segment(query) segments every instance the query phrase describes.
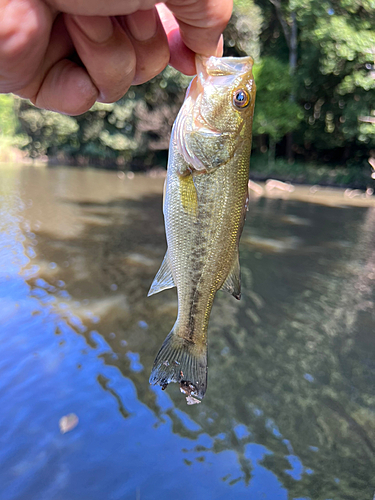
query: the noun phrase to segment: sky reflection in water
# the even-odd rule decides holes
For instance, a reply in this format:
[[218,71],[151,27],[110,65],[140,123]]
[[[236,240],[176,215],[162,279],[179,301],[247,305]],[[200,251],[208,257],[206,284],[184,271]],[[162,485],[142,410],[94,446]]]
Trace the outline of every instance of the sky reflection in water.
[[[118,178],[116,173],[86,170],[15,168],[0,169],[0,433],[3,443],[0,449],[1,499],[151,499],[176,497],[180,499],[369,499],[375,491],[374,457],[375,441],[375,342],[374,338],[375,208],[347,208],[343,197],[339,207],[289,200],[260,198],[252,201],[241,245],[243,297],[240,303],[220,291],[212,313],[209,331],[209,380],[207,394],[202,404],[189,408],[175,385],[164,392],[148,386],[148,377],[156,351],[176,319],[176,298],[173,289],[147,299],[147,291],[165,251],[160,178]],[[77,427],[64,434],[59,433],[59,418],[72,412],[80,418]]]

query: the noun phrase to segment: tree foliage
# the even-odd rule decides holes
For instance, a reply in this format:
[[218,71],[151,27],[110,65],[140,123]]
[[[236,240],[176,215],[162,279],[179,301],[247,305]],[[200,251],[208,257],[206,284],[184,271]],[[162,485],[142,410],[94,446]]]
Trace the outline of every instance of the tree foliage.
[[295,138],[295,149],[305,157],[345,161],[368,156],[369,150],[375,146],[374,137],[375,126],[372,119],[375,113],[375,75],[374,71],[375,45],[375,3],[370,0],[321,1],[317,0],[292,0],[280,2],[273,0],[258,0],[258,4],[262,7],[266,21],[262,36],[262,54],[274,55],[287,62],[289,49],[282,27],[282,22],[291,25],[293,13],[296,20],[298,32],[297,65],[293,76],[296,101],[304,108],[304,116]]
[[15,134],[17,126],[17,119],[14,112],[13,105],[13,99],[11,95],[5,94],[0,94],[0,135],[11,136]]
[[131,162],[137,164],[150,165],[159,152],[167,153],[170,129],[184,96],[184,91],[190,79],[185,77],[169,66],[163,73],[144,85],[132,88],[126,95],[116,103],[108,104],[97,103],[86,113],[77,117],[70,117],[35,108],[25,101],[19,102],[18,115],[21,127],[31,139],[27,147],[31,156],[35,157],[45,154],[52,156],[72,157],[81,162],[89,161],[103,165],[115,165],[122,166]]
[[297,128],[303,116],[303,112],[299,105],[290,98],[292,87],[292,79],[287,65],[271,57],[266,57],[262,59],[262,63],[255,66],[254,71],[254,75],[257,87],[256,110],[254,118],[254,135],[268,134],[273,141],[277,142],[281,140],[285,134]]
[[[375,148],[375,0],[236,0],[232,18],[225,32],[225,55],[235,56],[252,55],[255,61],[254,73],[257,85],[257,96],[254,123],[254,152],[276,147],[277,155],[285,154],[285,136],[293,131],[293,148],[297,159],[319,161],[362,166]],[[38,109],[24,101],[16,100],[16,106],[20,130],[28,136],[26,148],[32,157],[46,155],[65,161],[96,164],[113,167],[140,169],[165,162],[171,126],[182,101],[189,79],[169,67],[163,73],[147,83],[131,89],[124,98],[113,104],[97,104],[88,112],[78,117],[69,117]],[[16,121],[10,110],[11,97],[0,96],[0,129],[8,134],[14,133]]]

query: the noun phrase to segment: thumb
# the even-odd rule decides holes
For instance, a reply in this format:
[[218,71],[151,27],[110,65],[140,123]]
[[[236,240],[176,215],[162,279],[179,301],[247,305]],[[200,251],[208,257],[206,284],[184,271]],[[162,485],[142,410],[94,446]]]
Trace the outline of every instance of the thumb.
[[222,47],[221,35],[227,24],[231,16],[233,5],[232,0],[195,0],[191,3],[184,0],[170,0],[165,4],[173,14],[178,24],[181,39],[187,47],[195,53],[207,56],[218,55]]

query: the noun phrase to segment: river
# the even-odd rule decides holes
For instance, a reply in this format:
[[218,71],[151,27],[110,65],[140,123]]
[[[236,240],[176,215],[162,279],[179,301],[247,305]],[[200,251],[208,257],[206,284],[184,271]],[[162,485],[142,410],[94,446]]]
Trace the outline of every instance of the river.
[[180,500],[344,500],[372,500],[375,490],[375,197],[354,192],[313,188],[255,187],[267,196],[252,196],[240,248],[242,275],[242,301],[220,291],[217,296],[209,324],[209,369],[207,394],[200,405],[188,406],[175,383],[163,391],[147,383],[156,352],[173,325],[177,313],[175,289],[147,298],[147,292],[166,249],[161,207],[163,178],[86,169],[48,168],[8,165],[0,167],[0,500],[154,500],[172,498]]

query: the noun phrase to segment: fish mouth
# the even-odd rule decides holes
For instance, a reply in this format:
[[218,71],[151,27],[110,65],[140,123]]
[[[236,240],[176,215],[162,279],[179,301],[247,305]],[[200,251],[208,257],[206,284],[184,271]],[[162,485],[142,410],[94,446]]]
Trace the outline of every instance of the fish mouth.
[[223,84],[232,82],[234,78],[245,78],[251,73],[254,62],[251,56],[235,58],[237,57],[229,57],[221,58],[212,56],[208,57],[196,55],[195,62],[196,62],[197,74],[193,79],[188,87],[186,97],[190,97],[195,102],[200,93],[203,91],[203,86],[209,79],[220,78],[221,83]]
[[204,80],[208,77],[238,75],[244,76],[251,72],[254,62],[251,56],[241,57],[229,57],[221,58],[212,56],[208,57],[197,55],[195,60],[196,62],[197,74],[199,78]]
[[187,90],[185,100],[175,124],[175,134],[178,150],[189,166],[189,172],[206,173],[206,168],[190,147],[187,139],[190,132],[198,129],[200,136],[208,138],[216,137],[220,136],[224,137],[229,133],[224,130],[219,131],[204,115],[201,111],[201,101],[206,85],[211,86],[219,85],[223,87],[232,87],[233,83],[246,85],[250,91],[248,81],[253,86],[252,74],[253,60],[250,56],[237,58],[233,57],[225,58],[213,57],[206,57],[197,55],[195,60],[196,62],[197,74],[192,80]]

